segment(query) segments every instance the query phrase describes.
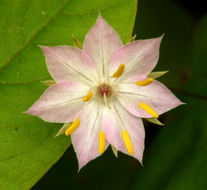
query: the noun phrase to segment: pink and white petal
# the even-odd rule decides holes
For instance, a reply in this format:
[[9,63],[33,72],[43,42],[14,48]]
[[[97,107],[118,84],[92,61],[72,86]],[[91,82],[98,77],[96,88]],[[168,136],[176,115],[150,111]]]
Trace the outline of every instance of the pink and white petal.
[[147,86],[138,86],[134,83],[123,83],[119,85],[119,96],[117,97],[119,101],[126,109],[137,117],[148,118],[153,117],[137,105],[141,102],[144,102],[154,109],[159,115],[172,109],[182,104],[183,104],[179,99],[174,96],[172,92],[164,85],[158,81],[154,81],[154,82]]
[[120,76],[120,80],[130,80],[130,78],[133,78],[137,76],[141,77],[145,77],[153,70],[157,63],[159,56],[159,50],[160,44],[162,37],[158,37],[160,38],[156,38],[147,40],[138,40],[130,43],[126,45],[120,49],[114,54],[110,63],[110,77],[116,71],[121,64],[125,64],[125,69],[121,77]]
[[100,14],[95,24],[91,29],[86,36],[83,46],[83,48],[88,54],[92,59],[95,62],[98,73],[100,77],[107,76],[108,76],[109,63],[112,56],[122,45],[122,42],[119,36],[111,26],[105,21],[101,15]]
[[78,83],[63,83],[61,84],[55,84],[48,88],[41,96],[29,109],[29,110],[25,112],[38,117],[39,117],[46,121],[51,122],[64,123],[73,121],[75,116],[77,115],[84,103],[82,99],[82,97],[86,95],[88,92],[88,87],[84,85],[82,85]]
[[49,71],[52,77],[58,82],[77,81],[88,85],[92,83],[93,83],[94,79],[97,79],[97,74],[95,66],[93,62],[90,58],[85,51],[78,48],[67,46],[63,46],[51,47],[41,46],[41,48],[46,58],[46,63]]
[[103,130],[106,134],[106,138],[110,144],[111,144],[117,149],[123,152],[124,153],[129,155],[122,138],[122,131],[124,130],[121,123],[122,122],[125,128],[128,132],[133,146],[134,152],[132,156],[139,160],[142,164],[142,160],[144,148],[144,143],[145,133],[143,124],[141,119],[137,117],[136,117],[124,109],[119,103],[115,103],[113,108],[111,109],[105,108],[103,112],[103,121],[102,119],[103,125]]
[[[86,105],[82,111],[82,112],[79,117],[80,121],[80,125],[78,129],[71,135],[72,139],[72,143],[77,156],[78,161],[79,165],[79,170],[84,166],[90,161],[101,155],[99,152],[99,132],[101,129],[101,109],[99,109],[97,102],[93,101],[92,101],[87,105]],[[108,147],[108,143],[106,140],[106,144],[105,149]]]

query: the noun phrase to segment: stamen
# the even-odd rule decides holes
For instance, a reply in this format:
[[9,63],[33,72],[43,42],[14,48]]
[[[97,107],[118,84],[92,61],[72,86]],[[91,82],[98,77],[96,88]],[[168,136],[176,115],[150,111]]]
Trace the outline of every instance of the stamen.
[[154,109],[144,102],[142,102],[137,105],[144,110],[152,116],[156,118],[160,117],[159,116],[158,114]]
[[122,137],[126,147],[129,153],[129,154],[133,155],[134,152],[131,140],[127,130],[123,130],[125,131],[122,131]]
[[117,78],[121,76],[125,68],[125,65],[123,64],[121,64],[117,70],[112,76],[112,77]]
[[127,130],[126,129],[126,128],[122,120],[116,107],[114,104],[112,104],[114,109],[117,116],[117,118],[120,122],[121,125],[120,125],[122,128],[122,134],[121,134],[126,147],[129,153],[129,154],[133,155],[134,153],[134,152],[131,140]]
[[65,135],[68,136],[74,132],[79,126],[80,125],[80,121],[78,117],[72,124],[73,125],[69,125],[71,126],[65,131]]
[[88,101],[92,98],[93,94],[92,92],[88,92],[88,93],[84,98],[83,96],[83,101],[87,102]]
[[100,131],[99,134],[99,153],[102,154],[103,154],[103,153],[105,149],[105,133],[102,131]]
[[137,80],[136,85],[141,86],[146,86],[152,83],[154,80],[153,78],[149,78],[143,81],[138,81]]

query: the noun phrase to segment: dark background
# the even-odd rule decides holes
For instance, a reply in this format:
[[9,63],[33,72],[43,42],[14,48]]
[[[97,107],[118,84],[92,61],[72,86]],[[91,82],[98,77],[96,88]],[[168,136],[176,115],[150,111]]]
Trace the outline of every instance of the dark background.
[[[134,189],[157,189],[179,189],[186,190],[197,189],[201,190],[207,188],[205,180],[206,173],[206,148],[204,151],[201,145],[205,145],[207,135],[204,135],[207,127],[205,117],[206,110],[202,106],[207,101],[204,81],[205,75],[205,70],[203,65],[206,59],[206,44],[202,44],[203,40],[198,38],[205,35],[202,31],[202,23],[207,11],[207,8],[202,0],[197,1],[171,0],[139,0],[138,9],[134,31],[137,35],[137,39],[145,39],[159,36],[165,34],[161,47],[159,64],[155,70],[169,70],[169,73],[159,79],[170,88],[181,100],[187,104],[169,112],[161,116],[160,120],[166,124],[165,126],[158,126],[145,122],[146,138],[145,142],[146,146],[144,156],[144,168],[134,158],[119,153],[118,159],[114,156],[110,148],[100,157],[89,163],[78,173],[78,163],[74,152],[72,146],[67,150],[63,156],[31,190],[37,190],[48,189],[52,190],[85,189],[105,189],[110,190],[117,189],[121,190]],[[194,185],[191,185],[191,180],[195,180]],[[195,144],[198,140],[200,144]]]

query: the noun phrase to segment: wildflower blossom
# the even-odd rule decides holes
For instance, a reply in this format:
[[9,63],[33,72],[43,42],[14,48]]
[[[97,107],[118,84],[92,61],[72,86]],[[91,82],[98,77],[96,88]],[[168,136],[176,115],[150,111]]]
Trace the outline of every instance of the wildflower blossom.
[[27,113],[37,116],[48,122],[66,123],[60,132],[64,132],[67,136],[71,134],[72,143],[78,158],[79,165],[79,169],[91,160],[101,155],[111,143],[117,150],[130,155],[142,162],[145,133],[141,118],[158,118],[159,115],[181,104],[181,103],[164,85],[149,76],[149,75],[156,65],[159,57],[159,48],[162,37],[148,40],[139,40],[123,45],[119,36],[109,24],[99,15],[98,19],[86,36],[82,49],[69,46],[46,47],[46,46],[41,47],[46,59],[48,70],[56,83],[49,87],[39,99],[29,109]]

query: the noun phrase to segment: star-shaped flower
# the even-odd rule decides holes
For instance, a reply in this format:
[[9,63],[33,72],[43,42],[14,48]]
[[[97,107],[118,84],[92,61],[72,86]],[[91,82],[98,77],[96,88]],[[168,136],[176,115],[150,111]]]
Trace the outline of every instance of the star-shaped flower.
[[148,76],[156,65],[159,57],[159,48],[162,37],[148,40],[139,40],[123,45],[119,35],[107,23],[100,14],[95,24],[86,36],[82,49],[69,46],[41,47],[46,58],[48,70],[56,83],[49,87],[39,99],[30,108],[27,113],[37,116],[48,122],[67,123],[72,122],[72,124],[62,129],[66,135],[71,135],[72,143],[78,159],[80,169],[91,160],[101,155],[108,146],[110,144],[118,150],[122,152],[133,156],[141,162],[143,156],[145,132],[141,118],[157,118],[163,113],[182,104],[164,85]]

